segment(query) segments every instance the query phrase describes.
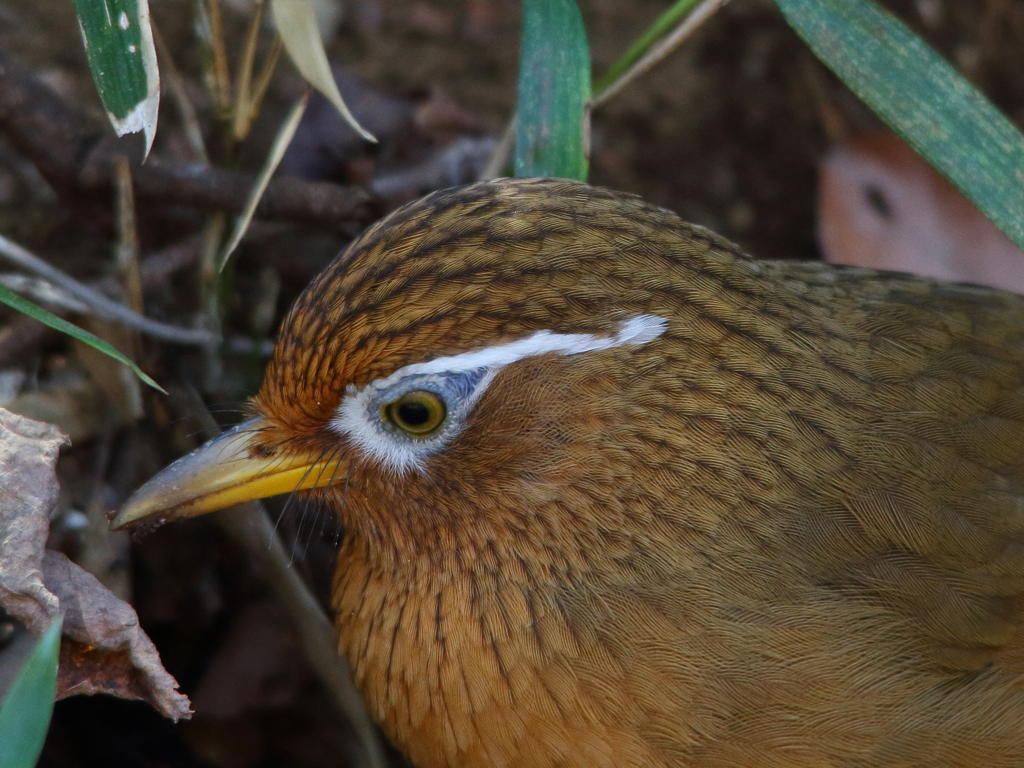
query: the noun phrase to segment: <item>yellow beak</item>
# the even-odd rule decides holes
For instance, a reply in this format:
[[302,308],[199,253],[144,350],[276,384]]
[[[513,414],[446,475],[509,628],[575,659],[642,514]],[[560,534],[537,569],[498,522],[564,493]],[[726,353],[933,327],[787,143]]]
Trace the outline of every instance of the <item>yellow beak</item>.
[[341,463],[336,455],[289,453],[264,457],[253,452],[253,438],[259,435],[264,420],[257,418],[242,423],[176,461],[151,479],[133,494],[111,522],[116,529],[144,521],[162,523],[172,520],[196,516],[241,503],[299,490],[328,486],[345,476],[337,471]]

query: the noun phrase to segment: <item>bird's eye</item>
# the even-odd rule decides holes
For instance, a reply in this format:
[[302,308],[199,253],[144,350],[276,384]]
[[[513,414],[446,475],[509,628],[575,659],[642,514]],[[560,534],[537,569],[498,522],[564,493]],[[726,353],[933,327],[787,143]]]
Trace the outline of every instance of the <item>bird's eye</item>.
[[413,390],[406,393],[396,400],[386,404],[381,409],[381,416],[387,426],[396,428],[413,437],[426,437],[436,432],[443,424],[447,415],[447,410],[444,400],[433,392],[425,390]]

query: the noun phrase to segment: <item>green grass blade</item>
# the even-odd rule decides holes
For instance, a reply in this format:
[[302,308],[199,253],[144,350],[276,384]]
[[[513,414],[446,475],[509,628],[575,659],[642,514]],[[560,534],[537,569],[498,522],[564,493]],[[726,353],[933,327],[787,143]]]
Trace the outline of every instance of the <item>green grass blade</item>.
[[934,51],[893,16],[868,0],[775,0],[789,22],[825,64],[900,135],[971,200],[990,219],[1018,245],[1024,249],[1024,135],[981,94]]
[[586,181],[589,167],[589,114],[587,108],[591,91],[590,55],[581,14],[574,0],[524,0],[517,120],[517,138],[514,167],[516,176],[549,176]]
[[146,152],[147,156],[155,134],[159,101],[159,77],[155,50],[149,18],[148,0],[73,0],[92,75],[108,117],[118,135],[143,131],[146,138]]
[[657,42],[669,32],[699,4],[702,0],[679,0],[664,12],[594,84],[593,88],[594,94],[598,95],[621,75],[644,56]]
[[0,768],[33,768],[36,764],[44,743],[53,709],[56,686],[62,616],[58,616],[38,641],[22,667],[0,706]]
[[85,330],[66,321],[15,293],[5,286],[0,285],[0,302],[13,308],[52,328],[79,340],[110,356],[129,367],[146,384],[166,394],[166,391],[147,375],[132,361],[108,343]]

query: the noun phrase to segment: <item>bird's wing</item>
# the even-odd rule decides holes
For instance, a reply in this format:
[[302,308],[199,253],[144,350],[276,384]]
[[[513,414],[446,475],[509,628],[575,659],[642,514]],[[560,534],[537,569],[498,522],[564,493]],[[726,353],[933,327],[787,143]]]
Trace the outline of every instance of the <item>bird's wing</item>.
[[[817,575],[859,598],[873,598],[907,619],[939,663],[952,669],[977,670],[1020,644],[1020,608],[1024,585],[1024,298],[977,286],[945,284],[929,280],[807,265],[802,267],[809,285],[833,284],[837,303],[821,312],[847,324],[844,342],[820,357],[835,370],[846,368],[850,373],[836,376],[832,394],[834,413],[848,396],[849,408],[831,427],[831,439],[848,460],[833,462],[807,491],[809,502],[791,521],[801,550],[818,554]],[[825,415],[813,406],[790,414],[809,431]],[[855,299],[856,312],[842,302],[845,296]]]
[[689,296],[669,310],[674,318],[656,359],[647,357],[626,400],[637,405],[624,426],[644,460],[631,463],[632,480],[621,484],[622,518],[643,520],[614,573],[615,587],[565,597],[577,633],[618,660],[634,705],[653,733],[673,731],[687,761],[714,753],[715,765],[1013,765],[1024,752],[1024,651],[1020,613],[1024,583],[1024,299],[1005,292],[853,269],[761,262],[751,284],[777,283],[768,293],[734,291],[703,302]]

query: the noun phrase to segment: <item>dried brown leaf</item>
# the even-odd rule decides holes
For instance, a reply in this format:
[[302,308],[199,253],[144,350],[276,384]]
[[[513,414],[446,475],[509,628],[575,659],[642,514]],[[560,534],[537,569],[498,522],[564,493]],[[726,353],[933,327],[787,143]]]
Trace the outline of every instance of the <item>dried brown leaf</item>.
[[41,633],[58,613],[58,599],[44,587],[42,575],[42,560],[49,527],[48,513],[57,499],[58,487],[54,469],[60,446],[67,442],[67,438],[54,426],[26,418],[0,408],[0,475],[4,478],[0,493],[0,605],[9,613],[23,622],[35,633]]
[[139,625],[134,609],[101,585],[97,579],[59,553],[44,550],[49,528],[48,514],[57,497],[58,485],[54,470],[59,448],[68,440],[56,427],[0,409],[0,471],[4,479],[0,494],[0,606],[37,633],[46,628],[59,611],[65,612],[57,698],[78,693],[108,693],[124,698],[145,700],[174,721],[190,715],[188,698],[177,691],[177,682],[161,665],[158,653]]
[[157,649],[139,625],[136,613],[130,605],[118,599],[93,576],[57,552],[47,551],[43,559],[44,584],[57,597],[65,614],[63,636],[74,642],[62,644],[57,699],[80,693],[108,693],[122,698],[145,700],[164,715],[176,721],[191,716],[189,699],[177,691],[177,682],[162,666]]

